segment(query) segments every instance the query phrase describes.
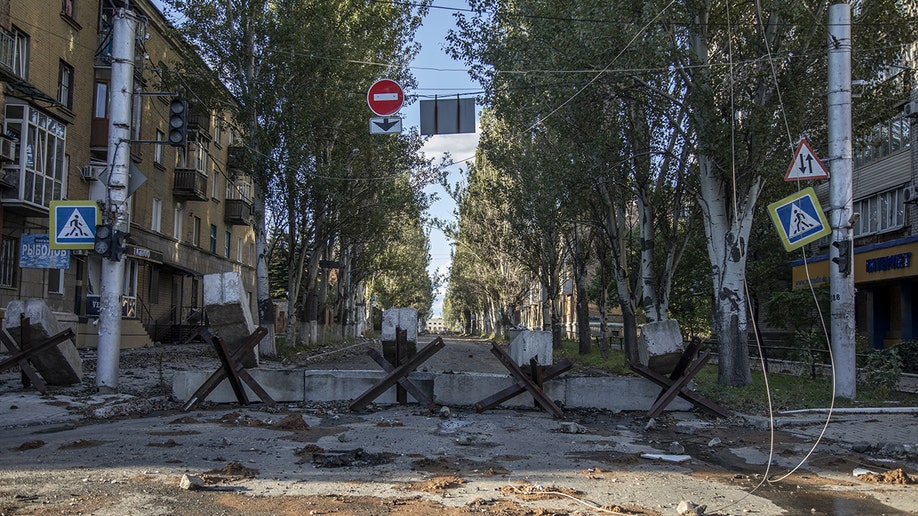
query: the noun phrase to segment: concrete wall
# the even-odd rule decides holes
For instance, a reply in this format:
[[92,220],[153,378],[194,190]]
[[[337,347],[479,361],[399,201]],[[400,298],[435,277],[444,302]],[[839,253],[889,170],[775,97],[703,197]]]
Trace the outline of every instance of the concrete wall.
[[[254,369],[249,372],[277,402],[326,401],[349,401],[355,399],[386,377],[382,371],[326,370],[274,370]],[[599,408],[614,411],[647,411],[660,393],[660,388],[646,379],[635,377],[563,377],[545,383],[545,391],[548,396],[568,408]],[[408,377],[424,392],[432,396],[435,403],[446,406],[469,407],[516,382],[509,374],[467,373],[430,373],[414,372]],[[186,401],[210,374],[202,371],[177,371],[173,379],[173,397]],[[207,401],[218,403],[231,403],[237,401],[227,380],[223,381],[217,389],[208,396]],[[500,405],[509,408],[534,408],[534,399],[526,392]],[[396,403],[395,387],[392,387],[373,402],[383,405]],[[666,410],[689,410],[692,406],[686,401],[676,398]],[[247,389],[251,401],[258,401],[257,397]]]

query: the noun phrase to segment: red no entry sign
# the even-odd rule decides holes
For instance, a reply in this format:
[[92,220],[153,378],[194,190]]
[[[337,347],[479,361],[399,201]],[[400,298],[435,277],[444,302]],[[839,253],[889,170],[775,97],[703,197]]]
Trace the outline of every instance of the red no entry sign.
[[380,116],[387,116],[396,113],[402,106],[404,99],[403,91],[400,85],[396,82],[390,79],[382,79],[375,82],[370,88],[367,95],[367,99],[368,105],[373,112]]

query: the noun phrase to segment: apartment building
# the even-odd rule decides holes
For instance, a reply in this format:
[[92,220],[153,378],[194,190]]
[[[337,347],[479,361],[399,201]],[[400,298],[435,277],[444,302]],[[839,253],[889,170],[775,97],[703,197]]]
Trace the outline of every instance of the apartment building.
[[[101,258],[88,250],[49,250],[50,202],[60,200],[104,201],[108,196],[107,176],[112,20],[127,3],[113,0],[0,0],[0,72],[3,130],[0,139],[0,229],[0,310],[12,299],[43,298],[61,320],[78,330],[81,345],[94,345],[94,319],[98,305]],[[207,109],[208,99],[197,98],[191,89],[162,92],[161,69],[189,55],[188,46],[174,35],[167,20],[150,1],[130,1],[130,11],[138,20],[135,40],[134,89],[131,129],[130,198],[130,232],[124,257],[123,333],[136,333],[141,343],[181,341],[181,330],[203,323],[201,276],[209,273],[238,271],[255,313],[254,235],[252,223],[252,182],[240,168],[245,147],[231,129],[226,114]],[[166,143],[170,103],[178,92],[191,106],[186,145],[178,147]]]
[[[855,303],[856,331],[866,337],[870,347],[880,349],[918,337],[918,269],[912,258],[918,258],[918,143],[918,118],[907,112],[908,100],[904,100],[890,109],[886,120],[876,125],[872,134],[854,148],[853,195],[853,210],[857,215],[853,221],[854,249],[851,265],[856,290]],[[807,288],[808,279],[815,285],[829,285],[830,267],[838,267],[829,258],[830,238],[824,238],[810,247],[813,256],[806,261],[798,260],[792,262],[794,288]],[[829,206],[828,181],[815,187],[822,207]]]

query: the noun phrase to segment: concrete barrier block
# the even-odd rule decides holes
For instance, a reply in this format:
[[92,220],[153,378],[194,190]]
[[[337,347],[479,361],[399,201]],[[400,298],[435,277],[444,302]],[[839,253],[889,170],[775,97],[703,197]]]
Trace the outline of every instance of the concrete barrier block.
[[541,331],[523,331],[519,336],[510,343],[510,350],[509,354],[516,363],[521,366],[529,366],[530,359],[534,357],[538,357],[538,364],[545,366],[552,365],[553,356],[552,343],[552,336],[551,332]]
[[[436,404],[451,406],[471,406],[516,383],[512,376],[508,374],[478,373],[471,372],[467,373],[443,373],[437,375],[434,384],[434,400]],[[564,401],[565,386],[563,381],[553,380],[546,383],[543,389],[547,396],[554,401]],[[501,404],[501,407],[510,408],[533,407],[535,402],[529,392],[525,392]]]
[[[646,411],[652,406],[661,391],[660,387],[646,379],[635,377],[570,377],[565,379],[566,387],[564,402],[566,408],[597,408],[615,411]],[[667,406],[666,410],[690,410],[693,406],[682,398],[677,398]]]
[[[299,402],[305,400],[302,370],[283,370],[253,369],[248,372],[276,402]],[[191,396],[207,379],[213,373],[206,371],[176,371],[173,377],[173,397],[182,401],[188,400]],[[207,401],[218,403],[227,403],[238,402],[228,380],[223,380],[212,393],[208,394]],[[243,386],[249,400],[254,402],[259,400],[258,396],[243,382]]]
[[[240,348],[256,328],[246,298],[240,274],[234,271],[222,273],[208,274],[204,276],[203,286],[205,307],[211,331],[223,339],[230,353]],[[257,348],[246,354],[240,362],[247,368],[254,368],[259,366]]]
[[[341,401],[354,400],[376,385],[385,378],[386,372],[372,370],[311,370],[305,372],[304,386],[306,401]],[[409,379],[423,392],[429,397],[433,396],[434,386],[434,376],[430,373],[420,373],[416,372],[409,375]],[[371,402],[383,405],[397,403],[396,388],[392,386]],[[413,402],[417,401],[409,394],[408,401]]]
[[641,334],[638,344],[638,349],[639,361],[644,365],[648,365],[650,361],[651,357],[661,356],[681,352],[683,349],[683,343],[680,328],[677,320],[671,319],[645,324],[641,329]]
[[[13,338],[22,349],[23,344],[20,340],[21,322],[20,315],[29,318],[30,342],[26,348],[42,343],[66,328],[60,325],[47,304],[41,299],[11,300],[6,309],[3,324]],[[82,382],[82,361],[73,341],[67,340],[30,358],[32,364],[48,385],[62,386]]]
[[408,342],[417,342],[417,335],[418,319],[417,308],[390,308],[383,311],[382,325],[381,330],[381,340],[388,341],[394,341],[396,338],[396,327],[406,330]]

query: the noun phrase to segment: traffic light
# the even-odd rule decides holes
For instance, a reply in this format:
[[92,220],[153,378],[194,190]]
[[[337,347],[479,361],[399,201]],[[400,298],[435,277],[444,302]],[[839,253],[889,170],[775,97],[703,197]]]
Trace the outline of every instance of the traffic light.
[[835,241],[831,244],[838,249],[838,256],[831,260],[838,265],[839,272],[845,276],[849,275],[851,271],[851,241],[846,239],[847,240]]
[[168,143],[173,146],[183,147],[186,145],[188,118],[188,102],[179,98],[174,98],[170,104],[169,115]]
[[93,251],[97,254],[112,261],[119,261],[125,250],[126,240],[130,233],[115,230],[110,224],[96,225],[96,231]]

